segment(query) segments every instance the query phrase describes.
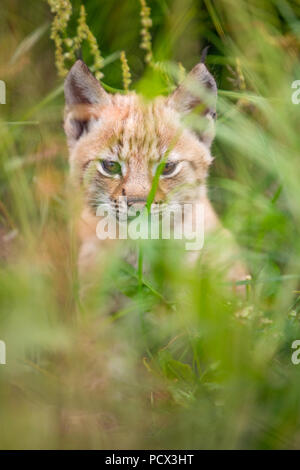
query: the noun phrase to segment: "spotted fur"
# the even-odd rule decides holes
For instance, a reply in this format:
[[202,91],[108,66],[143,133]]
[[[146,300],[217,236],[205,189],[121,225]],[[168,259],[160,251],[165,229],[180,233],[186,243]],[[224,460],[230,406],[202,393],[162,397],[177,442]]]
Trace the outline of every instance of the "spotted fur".
[[[214,135],[214,125],[217,88],[213,77],[202,63],[197,65],[190,73],[185,81],[168,97],[159,97],[151,102],[147,102],[135,93],[119,94],[112,95],[106,92],[82,61],[77,61],[70,71],[65,83],[66,110],[65,115],[65,129],[69,144],[71,173],[74,185],[83,192],[83,207],[80,232],[83,244],[80,261],[88,266],[100,247],[95,235],[97,220],[95,215],[98,205],[108,204],[113,212],[117,213],[119,197],[124,196],[133,201],[146,201],[151,188],[157,166],[161,161],[176,162],[179,170],[169,177],[160,177],[155,195],[154,204],[175,202],[179,203],[203,201],[205,208],[205,224],[208,231],[218,227],[218,220],[206,196],[205,182],[212,159],[210,148]],[[99,163],[102,159],[120,163],[122,170],[122,175],[108,176],[99,171]],[[203,128],[191,128],[186,119],[193,110],[202,117]]]

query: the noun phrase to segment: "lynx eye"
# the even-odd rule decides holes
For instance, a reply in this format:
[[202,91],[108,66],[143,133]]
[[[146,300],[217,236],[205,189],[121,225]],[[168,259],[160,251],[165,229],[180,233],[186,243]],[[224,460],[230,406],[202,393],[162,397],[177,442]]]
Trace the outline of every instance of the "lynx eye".
[[177,168],[177,163],[175,162],[166,162],[164,169],[162,173],[163,176],[172,176],[175,172]]
[[121,167],[119,163],[115,161],[109,160],[101,160],[99,163],[98,168],[101,172],[103,174],[107,176],[121,175]]

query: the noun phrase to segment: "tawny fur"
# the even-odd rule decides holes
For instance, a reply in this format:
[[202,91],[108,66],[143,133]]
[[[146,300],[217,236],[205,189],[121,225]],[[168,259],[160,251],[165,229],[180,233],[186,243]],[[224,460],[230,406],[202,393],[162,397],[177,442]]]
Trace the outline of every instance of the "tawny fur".
[[[73,67],[66,81],[65,90],[67,104],[65,119],[65,128],[70,150],[70,163],[72,180],[76,189],[82,193],[82,210],[79,228],[81,247],[79,262],[81,272],[88,270],[103,250],[113,245],[113,241],[99,241],[96,236],[96,227],[99,219],[96,215],[97,206],[103,203],[116,205],[120,196],[146,201],[151,188],[156,166],[167,154],[168,161],[179,161],[181,170],[173,177],[160,178],[154,202],[201,203],[205,205],[205,229],[206,233],[220,228],[219,220],[207,197],[205,183],[209,167],[213,159],[210,152],[210,147],[214,134],[215,104],[204,103],[201,111],[206,124],[201,136],[183,124],[183,117],[202,103],[201,98],[193,93],[193,87],[197,86],[216,99],[216,86],[214,80],[203,64],[198,64],[189,75],[187,81],[180,85],[172,95],[166,98],[160,97],[148,103],[135,93],[113,95],[106,93],[89,71],[83,62],[78,61]],[[124,174],[118,177],[109,177],[99,174],[94,164],[101,159],[106,159],[119,162],[124,169]],[[240,266],[230,275],[234,279],[238,279],[246,273]]]

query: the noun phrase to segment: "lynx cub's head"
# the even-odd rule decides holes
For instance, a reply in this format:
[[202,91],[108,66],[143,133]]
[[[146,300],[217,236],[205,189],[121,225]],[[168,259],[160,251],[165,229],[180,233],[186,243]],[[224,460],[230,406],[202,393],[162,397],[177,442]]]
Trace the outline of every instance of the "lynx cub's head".
[[207,171],[212,159],[210,152],[210,146],[214,136],[214,128],[215,108],[217,89],[215,81],[203,63],[197,64],[187,77],[169,97],[160,97],[149,103],[133,92],[124,95],[107,93],[82,61],[78,60],[69,72],[65,84],[66,109],[65,116],[65,130],[70,151],[71,172],[75,181],[82,186],[88,207],[94,215],[99,205],[107,204],[116,217],[121,209],[122,195],[128,206],[144,206],[153,183],[154,176],[160,163],[159,176],[153,204],[182,203],[198,199],[204,189]]

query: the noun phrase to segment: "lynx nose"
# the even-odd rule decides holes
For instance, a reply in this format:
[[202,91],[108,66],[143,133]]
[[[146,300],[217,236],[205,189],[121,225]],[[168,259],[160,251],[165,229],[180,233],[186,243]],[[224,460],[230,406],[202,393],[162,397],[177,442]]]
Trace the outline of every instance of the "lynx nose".
[[129,216],[137,216],[142,212],[145,207],[147,200],[143,198],[128,198],[127,200],[128,212]]

